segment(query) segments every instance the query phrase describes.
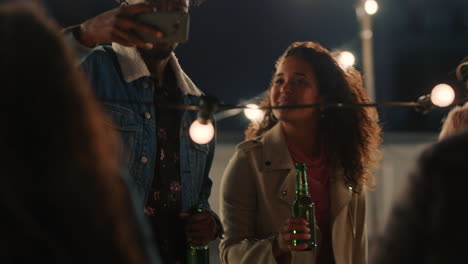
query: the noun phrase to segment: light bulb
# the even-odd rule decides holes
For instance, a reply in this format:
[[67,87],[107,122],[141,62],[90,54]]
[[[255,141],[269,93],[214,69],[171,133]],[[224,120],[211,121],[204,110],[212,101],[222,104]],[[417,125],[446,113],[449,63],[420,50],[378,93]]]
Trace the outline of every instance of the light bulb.
[[362,38],[367,40],[372,38],[373,37],[373,33],[372,30],[366,29],[367,30],[362,30],[360,33],[361,38]]
[[346,70],[348,68],[354,65],[355,61],[355,57],[351,52],[347,51],[343,51],[342,53],[341,51],[338,57],[338,63],[342,69]]
[[263,118],[264,114],[262,110],[258,109],[259,107],[258,105],[254,104],[249,104],[245,106],[249,107],[243,110],[246,117],[252,121],[260,122]]
[[453,103],[453,102],[455,98],[455,94],[454,90],[450,85],[444,84],[438,84],[432,89],[430,97],[432,103],[437,106],[442,107],[444,107],[448,106]]
[[379,7],[377,2],[374,0],[367,0],[364,5],[364,8],[367,14],[371,15],[375,15],[373,14],[377,13]]
[[193,141],[198,144],[206,144],[212,140],[214,136],[214,128],[211,122],[211,121],[208,120],[207,124],[203,124],[201,123],[197,120],[195,120],[191,125],[189,129],[189,134],[192,140]]

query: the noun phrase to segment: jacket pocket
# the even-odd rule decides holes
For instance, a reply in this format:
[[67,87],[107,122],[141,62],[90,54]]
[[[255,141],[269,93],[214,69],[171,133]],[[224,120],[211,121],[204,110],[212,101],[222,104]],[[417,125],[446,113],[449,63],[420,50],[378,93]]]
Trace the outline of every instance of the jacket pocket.
[[138,147],[138,139],[143,129],[137,119],[137,117],[132,111],[118,106],[106,104],[105,107],[109,119],[107,124],[112,127],[118,132],[120,139],[120,147],[119,147],[121,159],[129,169],[129,172],[133,172],[135,160]]

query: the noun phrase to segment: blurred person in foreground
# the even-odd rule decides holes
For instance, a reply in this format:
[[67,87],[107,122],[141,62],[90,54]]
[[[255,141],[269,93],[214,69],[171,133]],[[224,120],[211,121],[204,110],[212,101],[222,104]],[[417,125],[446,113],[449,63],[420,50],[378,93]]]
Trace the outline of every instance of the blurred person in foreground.
[[384,230],[379,236],[371,248],[370,263],[375,264],[397,263],[401,264],[418,263],[430,264],[447,263],[461,263],[468,258],[468,252],[465,247],[468,234],[467,222],[468,218],[463,212],[463,205],[467,202],[466,189],[468,182],[467,152],[468,148],[468,131],[465,129],[443,139],[424,150],[416,163],[416,167],[410,175],[404,189],[392,209]]
[[452,109],[450,111],[444,121],[441,131],[439,135],[439,140],[442,140],[448,137],[464,131],[468,129],[468,103],[466,103],[462,106],[456,106]]
[[[397,263],[422,263],[426,264],[439,263],[459,263],[468,258],[464,245],[468,234],[466,223],[468,219],[461,211],[460,206],[467,202],[465,187],[468,183],[468,169],[466,165],[468,145],[468,102],[461,106],[456,106],[451,109],[444,121],[439,136],[439,142],[425,149],[419,157],[415,167],[409,177],[404,189],[392,209],[384,230],[378,237],[371,249],[370,263],[374,264]],[[461,67],[467,64],[467,58],[457,68],[459,81],[466,81],[466,69],[461,75]]]
[[[144,42],[138,33],[144,32],[161,39],[164,35],[158,29],[135,21],[135,15],[151,12],[189,12],[190,6],[202,1],[178,0],[152,0],[148,1],[128,0],[119,7],[105,12],[65,30],[66,37],[78,52],[82,68],[90,81],[97,97],[104,105],[113,122],[112,126],[118,131],[123,141],[124,159],[129,175],[128,182],[137,195],[137,207],[145,212],[149,219],[163,259],[167,263],[185,263],[186,242],[197,244],[206,244],[222,234],[222,228],[218,217],[210,208],[208,201],[211,192],[212,184],[209,174],[214,155],[215,139],[206,144],[197,144],[190,139],[188,131],[193,121],[197,119],[197,111],[164,108],[160,104],[171,103],[185,105],[198,105],[202,93],[185,73],[178,62],[174,52],[179,43],[161,41],[153,43]],[[203,208],[201,213],[192,214],[195,205]]]
[[[221,188],[221,216],[226,236],[221,240],[220,252],[224,264],[250,263],[279,263],[362,264],[367,262],[366,201],[366,188],[375,184],[372,169],[380,157],[378,148],[381,142],[377,113],[374,108],[351,107],[347,108],[311,108],[267,110],[260,124],[251,124],[246,132],[246,141],[239,144],[224,173]],[[276,62],[276,69],[269,90],[269,96],[262,101],[262,106],[281,106],[301,104],[336,103],[352,104],[370,102],[363,88],[360,73],[351,67],[345,71],[341,68],[328,50],[315,42],[294,42]],[[309,190],[316,207],[316,227],[312,226],[304,219],[291,217],[291,208],[295,195],[295,163],[306,163]],[[303,243],[293,247],[292,239],[308,239],[311,235],[303,233],[318,227],[318,249],[301,252],[307,245]]]
[[105,123],[106,119],[84,78],[73,62],[73,55],[59,35],[59,27],[45,13],[40,5],[29,3],[9,3],[0,5],[0,70],[3,94],[0,115],[3,125],[0,148],[3,153],[0,163],[2,170],[0,178],[0,259],[2,263],[30,263],[34,262],[55,263],[161,263],[150,236],[145,236],[143,213],[136,213],[133,198],[120,174],[117,151],[118,137]]

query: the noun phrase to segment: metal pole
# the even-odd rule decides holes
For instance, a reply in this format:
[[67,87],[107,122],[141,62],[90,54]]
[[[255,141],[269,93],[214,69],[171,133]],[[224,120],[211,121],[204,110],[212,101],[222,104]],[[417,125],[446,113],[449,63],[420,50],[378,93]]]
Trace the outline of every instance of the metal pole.
[[[372,22],[371,16],[365,10],[365,6],[366,0],[359,0],[358,6],[356,10],[357,16],[360,23],[360,33],[362,52],[363,73],[364,85],[371,102],[375,102],[375,98],[374,79],[372,41],[373,39]],[[372,243],[376,236],[380,231],[381,226],[379,224],[380,220],[378,216],[381,206],[385,204],[385,200],[382,201],[383,196],[380,192],[379,194],[370,195],[368,199],[370,210],[367,212],[368,216],[368,224],[370,228],[368,235],[369,242]],[[384,187],[388,186],[387,180],[384,176],[381,182],[383,189],[383,194],[389,191]]]
[[360,4],[358,8],[357,12],[360,22],[361,28],[360,35],[362,46],[362,52],[363,72],[364,84],[368,95],[371,101],[375,101],[375,85],[373,60],[373,40],[372,19],[372,15],[367,14],[364,7],[366,0],[360,0]]

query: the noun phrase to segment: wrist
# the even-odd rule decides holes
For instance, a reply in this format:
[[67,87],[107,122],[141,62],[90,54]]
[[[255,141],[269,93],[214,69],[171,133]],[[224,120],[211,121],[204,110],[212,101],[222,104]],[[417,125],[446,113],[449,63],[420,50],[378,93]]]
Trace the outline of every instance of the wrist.
[[98,45],[97,44],[96,42],[90,40],[86,32],[87,32],[85,28],[84,24],[80,24],[74,28],[73,29],[72,33],[76,40],[81,44],[89,48],[93,48]]
[[223,238],[224,230],[223,226],[220,219],[219,219],[218,215],[211,210],[212,209],[206,208],[208,209],[202,209],[208,211],[210,214],[215,223],[216,227],[215,226],[216,230],[214,234],[214,238],[212,239],[217,239],[218,237],[222,239]]

